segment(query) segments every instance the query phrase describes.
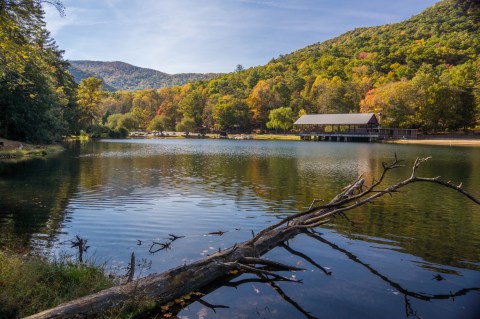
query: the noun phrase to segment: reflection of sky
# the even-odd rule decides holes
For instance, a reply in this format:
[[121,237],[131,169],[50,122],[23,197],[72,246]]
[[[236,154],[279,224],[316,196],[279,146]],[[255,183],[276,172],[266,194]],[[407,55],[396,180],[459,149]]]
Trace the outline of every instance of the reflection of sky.
[[[86,239],[91,247],[87,255],[114,267],[125,267],[133,251],[139,260],[152,260],[152,268],[141,273],[156,272],[192,261],[251,237],[251,231],[257,232],[279,218],[274,212],[292,212],[309,205],[311,198],[329,199],[346,184],[363,172],[368,176],[378,174],[383,161],[392,161],[395,153],[406,160],[407,168],[415,157],[430,153],[435,156],[430,164],[421,169],[421,174],[428,176],[440,172],[452,180],[465,179],[465,187],[474,192],[480,187],[478,156],[480,149],[466,148],[457,149],[395,145],[307,142],[172,140],[130,140],[91,143],[84,146],[81,155],[75,160],[80,167],[77,186],[66,207],[68,214],[57,242],[61,243],[78,235]],[[353,225],[339,218],[320,231],[342,248],[350,251],[364,262],[410,290],[440,294],[480,284],[478,249],[479,210],[464,199],[438,189],[414,185],[411,190],[374,203],[368,207],[349,213]],[[333,271],[333,276],[328,277],[301,258],[278,247],[266,257],[295,265],[300,261],[307,271],[293,274],[305,282],[302,286],[281,282],[282,288],[302,303],[308,311],[337,318],[349,317],[353,312],[371,318],[382,318],[387,311],[392,318],[404,318],[404,296],[364,266],[352,261],[343,253],[305,236],[299,236],[289,242],[292,246]],[[272,289],[265,285],[252,284],[238,289],[222,288],[205,298],[215,304],[229,301],[233,313],[245,313],[252,318],[257,310],[268,318],[266,306],[291,317],[299,315],[292,308],[281,303]],[[436,318],[454,318],[460,309],[472,310],[473,301],[478,299],[479,293],[472,293],[455,300],[455,308],[449,300],[428,303],[412,302],[421,315]],[[173,242],[171,250],[148,254],[153,242],[165,242],[170,234],[186,237]],[[387,185],[409,175],[410,168],[387,177]],[[59,245],[59,250],[75,253],[67,242]],[[191,317],[200,309],[195,303],[185,315]],[[442,205],[438,205],[432,198],[446,194]],[[447,280],[438,282],[432,277],[440,272]],[[217,231],[227,232],[221,236],[207,233]]]
[[[426,296],[454,293],[465,287],[474,287],[479,281],[478,272],[461,270],[450,267],[439,266],[452,272],[442,272],[445,281],[433,281],[433,273],[427,269],[417,267],[417,263],[423,262],[420,258],[392,250],[391,242],[383,244],[360,240],[348,240],[332,231],[322,229],[323,237],[352,254],[358,259],[353,260],[343,252],[303,235],[298,236],[289,242],[289,246],[296,251],[305,254],[323,267],[332,272],[332,276],[327,276],[320,270],[303,258],[288,252],[281,248],[276,248],[264,257],[304,268],[304,271],[282,273],[283,275],[303,280],[303,284],[287,283],[277,283],[288,296],[313,315],[320,318],[405,318],[405,296],[399,290],[399,286],[403,289]],[[205,300],[213,304],[228,305],[230,310],[217,309],[216,316],[210,309],[208,314],[214,317],[233,313],[235,317],[256,318],[259,313],[267,318],[277,316],[281,318],[304,318],[301,314],[286,302],[281,299],[269,285],[260,283],[249,283],[236,288],[223,287],[206,296]],[[408,295],[413,310],[422,318],[458,318],[459,313],[468,314],[466,318],[476,318],[475,313],[479,311],[478,300],[480,293],[475,291],[463,296],[453,299],[442,300],[420,301]],[[194,319],[196,313],[205,307],[196,302],[180,314]],[[233,281],[256,277],[251,275],[243,275]],[[455,275],[455,270],[461,272],[462,276]]]
[[[411,152],[406,154],[404,146],[396,145],[306,142],[188,140],[164,140],[151,140],[107,141],[85,146],[79,158],[81,169],[79,186],[75,195],[69,202],[68,210],[73,212],[71,221],[67,222],[68,236],[83,234],[88,238],[129,246],[138,239],[147,240],[166,235],[181,226],[188,233],[206,233],[210,231],[240,229],[249,231],[262,228],[270,213],[288,213],[308,206],[313,198],[328,200],[348,183],[363,173],[368,181],[381,173],[381,161],[392,162],[395,153],[403,153],[409,163],[417,153],[427,152],[421,148],[410,148]],[[389,220],[394,212],[404,209],[396,200],[375,202],[371,209],[363,209],[351,216],[360,225],[371,225],[362,217],[388,210],[383,215]],[[410,174],[406,171],[387,177],[386,183],[392,183]],[[398,236],[414,236],[410,234],[394,233],[385,236],[394,239]],[[416,203],[406,202],[407,210],[415,209]],[[442,228],[442,222],[435,219],[429,223]],[[348,229],[348,224],[339,222],[335,227]],[[378,230],[382,226],[375,225],[373,229]],[[447,154],[441,154],[441,158],[448,158]],[[429,230],[427,224],[422,232]],[[456,153],[455,158],[463,158]],[[435,148],[428,151],[435,153]],[[376,223],[383,222],[381,218]]]

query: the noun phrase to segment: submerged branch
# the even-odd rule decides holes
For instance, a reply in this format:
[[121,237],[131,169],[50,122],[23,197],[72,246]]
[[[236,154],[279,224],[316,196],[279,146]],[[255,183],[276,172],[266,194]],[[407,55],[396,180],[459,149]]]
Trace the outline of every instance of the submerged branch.
[[306,234],[312,238],[321,242],[331,247],[331,248],[344,254],[351,260],[361,265],[366,268],[374,275],[378,277],[387,283],[393,288],[404,295],[407,296],[426,301],[448,299],[452,299],[456,297],[464,295],[472,291],[480,291],[480,287],[463,288],[455,292],[451,292],[444,294],[429,294],[418,292],[411,291],[403,287],[398,283],[393,281],[368,264],[362,261],[355,255],[349,251],[340,247],[337,245],[312,232],[306,232]]
[[[314,228],[327,222],[335,216],[369,203],[387,194],[391,195],[409,184],[421,182],[434,183],[454,190],[480,205],[480,201],[462,188],[462,184],[456,185],[443,181],[439,178],[416,177],[417,169],[430,158],[417,158],[414,163],[410,177],[391,186],[380,188],[387,173],[391,170],[403,167],[395,155],[395,160],[390,164],[383,164],[383,170],[378,180],[373,180],[367,187],[365,178],[361,175],[325,205],[312,207],[306,211],[291,215],[253,235],[251,239],[215,253],[199,261],[146,277],[81,298],[29,317],[33,319],[54,318],[82,318],[98,316],[130,302],[133,298],[137,300],[148,300],[158,307],[170,303],[175,299],[200,289],[230,275],[245,272],[252,273],[262,277],[270,276],[272,280],[302,282],[276,274],[275,271],[295,271],[299,268],[268,260],[259,257],[276,247],[283,245],[288,240],[310,228]],[[360,260],[356,256],[331,243],[330,247],[343,252],[351,259],[368,268],[371,272],[387,282],[394,288],[408,296],[424,300],[453,298],[479,288],[463,289],[457,292],[444,295],[430,295],[408,291]],[[169,249],[171,243],[180,237],[171,235],[166,243],[154,242],[150,248],[150,252]],[[323,268],[312,260],[305,259],[328,274]],[[224,235],[223,230],[209,234]],[[323,238],[309,234],[323,243]],[[301,312],[309,318],[314,318],[307,312]],[[260,269],[254,265],[266,266]]]

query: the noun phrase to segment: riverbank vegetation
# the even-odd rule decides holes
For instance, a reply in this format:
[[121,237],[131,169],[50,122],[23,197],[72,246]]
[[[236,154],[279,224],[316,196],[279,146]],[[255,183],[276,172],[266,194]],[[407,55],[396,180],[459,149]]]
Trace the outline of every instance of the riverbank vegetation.
[[34,157],[45,156],[49,154],[57,153],[63,151],[63,147],[57,144],[51,145],[33,145],[16,141],[7,140],[7,139],[0,138],[0,159],[18,158],[25,157]]
[[0,318],[18,318],[27,316],[52,307],[66,301],[81,297],[112,286],[119,283],[113,278],[107,275],[104,268],[88,262],[84,263],[73,262],[65,257],[50,261],[40,256],[25,256],[19,255],[9,250],[0,250]]
[[[359,28],[327,41],[309,46],[292,53],[274,58],[267,65],[245,69],[239,64],[234,72],[208,80],[197,81],[184,85],[149,90],[104,92],[101,80],[87,77],[78,86],[67,69],[68,63],[46,29],[41,0],[0,0],[0,40],[1,46],[0,81],[0,136],[7,138],[38,143],[56,141],[65,136],[82,134],[94,137],[124,137],[132,130],[176,130],[193,131],[264,132],[270,130],[289,131],[294,120],[304,113],[332,113],[373,112],[379,115],[382,125],[405,128],[418,128],[425,132],[441,132],[472,128],[479,124],[480,96],[480,4],[474,0],[443,0],[420,14],[400,23],[368,28]],[[63,7],[60,1],[49,1],[62,13]]]

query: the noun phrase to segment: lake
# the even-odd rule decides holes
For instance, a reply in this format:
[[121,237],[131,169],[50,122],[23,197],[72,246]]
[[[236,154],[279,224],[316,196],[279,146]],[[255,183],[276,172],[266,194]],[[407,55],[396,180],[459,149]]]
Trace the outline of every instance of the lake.
[[[76,256],[69,242],[77,235],[88,240],[89,249],[84,257],[107,265],[109,271],[125,275],[132,251],[142,264],[135,275],[143,276],[188,263],[247,239],[280,218],[308,208],[313,199],[329,200],[362,173],[370,181],[382,173],[382,162],[391,162],[397,156],[405,161],[406,167],[391,172],[385,179],[385,186],[409,177],[415,157],[433,156],[419,170],[418,175],[427,177],[440,176],[459,184],[475,196],[480,197],[480,148],[323,142],[186,139],[155,139],[150,140],[107,140],[68,144],[66,152],[44,158],[18,162],[0,162],[0,245],[14,242],[35,251],[53,256],[63,254]],[[255,275],[245,274],[233,279],[238,284],[215,289],[202,298],[206,303],[194,302],[177,315],[181,318],[305,318],[311,316],[322,318],[480,318],[480,207],[452,190],[429,184],[414,184],[393,195],[386,196],[316,229],[317,235],[300,235],[289,241],[288,246],[275,248],[265,257],[306,269],[298,272],[281,274],[302,280],[302,283],[278,282],[274,285],[253,280]],[[184,237],[174,241],[169,249],[151,253],[167,240],[170,234]],[[212,309],[207,304],[229,307]]]

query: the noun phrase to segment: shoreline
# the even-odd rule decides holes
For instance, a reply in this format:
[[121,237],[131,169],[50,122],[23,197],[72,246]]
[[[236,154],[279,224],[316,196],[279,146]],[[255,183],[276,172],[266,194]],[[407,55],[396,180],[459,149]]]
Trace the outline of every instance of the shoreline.
[[450,139],[446,138],[444,139],[428,139],[406,140],[385,140],[381,142],[386,143],[393,144],[414,145],[426,145],[449,146],[455,146],[476,147],[480,147],[480,139]]
[[43,157],[49,154],[60,152],[63,150],[63,147],[57,144],[47,145],[34,145],[23,142],[16,141],[0,138],[0,160],[17,159],[22,158]]
[[[471,139],[451,138],[437,138],[439,139],[434,139],[398,140],[385,140],[377,141],[376,143],[411,145],[425,145],[448,146],[478,147],[480,147],[480,139],[470,138]],[[249,138],[234,138],[238,135],[231,134],[225,139],[233,140],[237,139],[254,140],[266,140],[289,141],[302,141],[298,135],[288,134],[251,134]],[[202,139],[223,139],[214,134],[207,134],[201,137],[192,134],[189,138],[182,135],[160,137],[170,139],[173,138]],[[132,139],[150,139],[159,138],[159,137],[138,137]]]

